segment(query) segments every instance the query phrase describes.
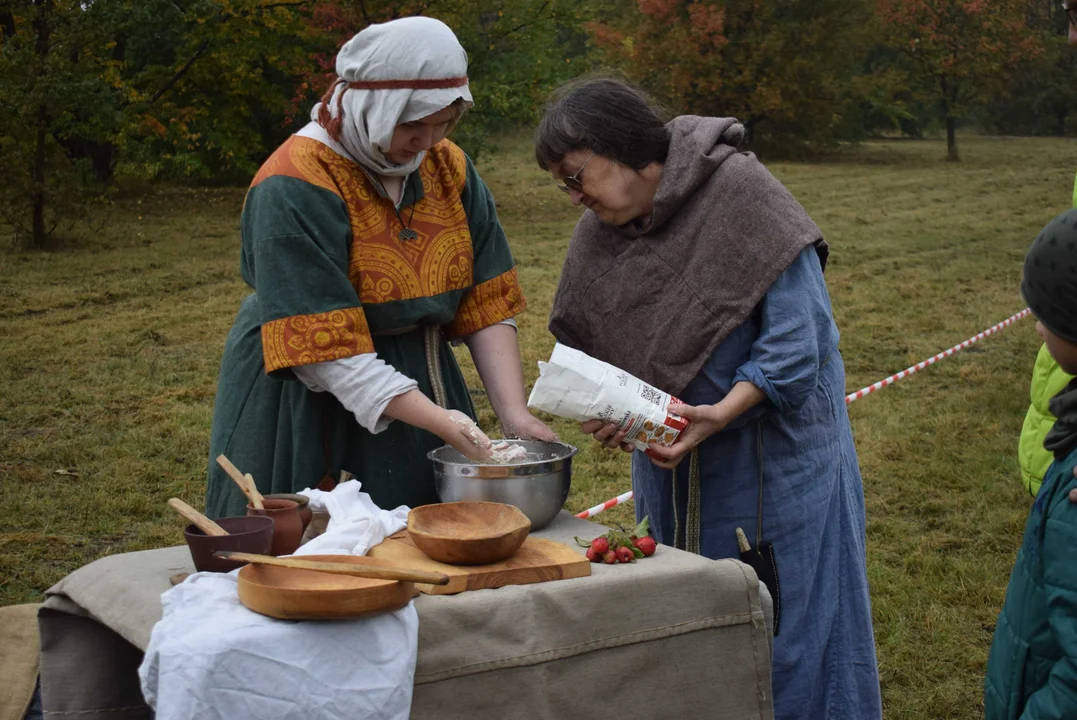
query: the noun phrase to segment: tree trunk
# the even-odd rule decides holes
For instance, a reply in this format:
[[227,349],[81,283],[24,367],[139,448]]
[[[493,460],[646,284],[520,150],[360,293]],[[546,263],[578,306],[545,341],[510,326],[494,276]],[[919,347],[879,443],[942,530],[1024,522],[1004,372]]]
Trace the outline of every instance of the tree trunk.
[[[33,191],[32,196],[32,243],[37,247],[43,246],[47,238],[46,219],[46,204],[47,200],[46,183],[47,136],[49,121],[48,108],[43,99],[38,106],[36,143],[32,174]],[[44,82],[46,59],[49,52],[49,40],[52,0],[34,0],[39,10],[35,19],[36,43],[36,50],[38,62],[38,82]]]
[[107,184],[111,181],[115,167],[117,155],[117,148],[114,144],[106,142],[97,142],[77,137],[70,137],[66,138],[57,138],[57,142],[64,149],[67,156],[73,159],[90,159],[95,178],[102,185]]
[[956,135],[956,118],[949,116],[946,119],[947,147],[948,159],[952,161],[956,161],[960,160],[957,144]]
[[33,210],[32,221],[32,244],[38,247],[43,246],[47,238],[47,234],[45,218],[46,204],[45,178],[46,166],[47,114],[46,107],[42,106],[39,110],[38,126],[34,162],[32,170],[32,180],[33,184],[32,203]]
[[0,43],[15,36],[16,28],[14,16],[11,10],[4,9],[0,11],[0,39]]

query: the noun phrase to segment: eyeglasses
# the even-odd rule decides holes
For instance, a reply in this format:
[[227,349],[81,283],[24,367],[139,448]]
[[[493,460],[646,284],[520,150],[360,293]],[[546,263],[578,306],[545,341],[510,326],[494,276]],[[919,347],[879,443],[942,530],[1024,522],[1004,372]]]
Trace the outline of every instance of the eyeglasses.
[[583,192],[581,176],[582,172],[590,161],[597,153],[593,152],[573,176],[564,178],[563,183],[558,185],[558,189],[567,194],[571,193],[572,191]]
[[1076,26],[1077,26],[1077,4],[1073,4],[1064,0],[1062,3],[1062,8],[1066,13],[1070,24]]

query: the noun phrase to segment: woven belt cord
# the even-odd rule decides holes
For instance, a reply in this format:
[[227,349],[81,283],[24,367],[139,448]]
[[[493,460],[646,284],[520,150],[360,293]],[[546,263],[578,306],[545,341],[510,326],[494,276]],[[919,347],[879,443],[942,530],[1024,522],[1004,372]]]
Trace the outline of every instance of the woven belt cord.
[[678,494],[677,490],[678,480],[676,467],[672,471],[672,506],[675,524],[674,531],[674,547],[683,550],[685,546],[681,538],[681,528],[678,501]]
[[689,552],[696,554],[700,554],[700,485],[701,479],[699,451],[698,447],[691,451],[688,495],[687,516],[686,545],[685,549]]
[[424,344],[426,363],[429,379],[436,404],[444,408],[448,408],[447,393],[441,372],[439,359],[440,337],[440,327],[433,325],[421,326],[416,324],[388,330],[380,331],[372,333],[373,336],[396,336],[408,334],[422,329],[424,333]]
[[763,532],[764,472],[764,453],[762,431],[762,418],[757,423],[757,454],[758,476],[758,497],[757,520],[756,545],[757,551],[762,539]]
[[428,373],[436,404],[444,408],[448,408],[447,394],[440,368],[439,356],[440,338],[440,329],[436,326],[425,326],[424,340]]

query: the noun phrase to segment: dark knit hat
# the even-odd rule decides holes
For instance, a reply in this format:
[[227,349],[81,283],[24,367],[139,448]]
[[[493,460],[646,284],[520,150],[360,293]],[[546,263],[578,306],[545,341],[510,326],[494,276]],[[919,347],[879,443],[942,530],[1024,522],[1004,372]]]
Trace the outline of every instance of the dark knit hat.
[[1027,254],[1025,260],[1021,292],[1035,316],[1053,333],[1072,343],[1077,344],[1077,207],[1056,217],[1040,232]]

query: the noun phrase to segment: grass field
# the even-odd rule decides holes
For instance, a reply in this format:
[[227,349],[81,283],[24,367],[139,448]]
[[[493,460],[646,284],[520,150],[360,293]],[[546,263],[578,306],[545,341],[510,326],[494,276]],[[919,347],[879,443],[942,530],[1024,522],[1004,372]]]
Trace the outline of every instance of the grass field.
[[[34,601],[63,574],[106,554],[177,544],[181,522],[164,504],[173,494],[201,507],[214,390],[225,335],[246,289],[238,277],[238,219],[244,191],[236,190],[164,190],[141,199],[123,200],[98,219],[103,228],[68,249],[46,252],[0,252],[0,604]],[[1018,482],[1015,451],[1038,339],[1029,319],[850,407],[868,503],[869,567],[887,719],[982,717],[981,682],[992,631],[1030,501]],[[1040,227],[1068,205],[1077,155],[1077,140],[963,138],[963,163],[946,163],[944,145],[936,142],[872,142],[828,162],[771,166],[822,227],[832,247],[828,276],[852,392],[973,335],[1024,307],[1017,290],[1023,254]],[[525,138],[509,138],[480,164],[513,245],[531,310],[518,320],[528,383],[554,344],[544,327],[563,253],[578,212],[533,165]],[[568,508],[579,511],[629,488],[627,456],[597,448],[568,423],[553,423],[564,439],[581,446]],[[632,513],[630,504],[605,513],[602,522],[627,524]],[[493,415],[482,407],[481,424],[493,430]],[[473,387],[477,380],[466,357],[461,357]]]

